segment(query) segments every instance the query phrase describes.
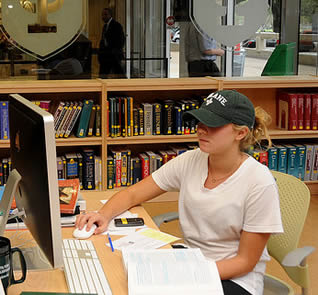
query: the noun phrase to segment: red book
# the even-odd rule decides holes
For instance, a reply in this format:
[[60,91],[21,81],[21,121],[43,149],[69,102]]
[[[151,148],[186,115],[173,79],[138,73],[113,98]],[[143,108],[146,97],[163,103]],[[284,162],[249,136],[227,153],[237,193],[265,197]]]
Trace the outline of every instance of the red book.
[[278,127],[282,129],[295,130],[297,130],[298,119],[297,110],[297,105],[298,95],[294,93],[290,93],[284,92],[278,97]]
[[80,186],[79,180],[78,178],[74,178],[72,179],[64,179],[58,180],[59,189],[60,211],[61,213],[68,214],[74,214],[78,197],[79,188]]
[[318,93],[317,95],[316,93],[311,95],[312,99],[312,105],[311,122],[311,129],[313,130],[317,130],[318,128]]
[[304,94],[299,93],[297,99],[297,113],[298,123],[297,125],[299,130],[304,130]]
[[150,175],[150,169],[149,158],[145,153],[141,153],[140,155],[139,153],[139,157],[141,161],[141,166],[142,174],[141,172],[142,179],[143,179],[148,176]]
[[162,158],[162,165],[168,162],[168,155],[166,151],[159,151],[159,153]]
[[176,152],[175,152],[171,150],[167,150],[166,153],[167,151],[167,161],[168,161],[176,157],[177,156]]
[[268,167],[268,155],[267,151],[260,151],[259,154],[259,162]]
[[311,128],[311,108],[312,110],[311,104],[312,106],[311,94],[305,94],[304,97],[304,130],[310,130]]

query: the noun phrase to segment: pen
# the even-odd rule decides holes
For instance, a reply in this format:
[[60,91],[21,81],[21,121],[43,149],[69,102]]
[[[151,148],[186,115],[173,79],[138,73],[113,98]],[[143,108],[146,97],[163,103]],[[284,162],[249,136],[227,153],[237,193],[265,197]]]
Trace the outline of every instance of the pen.
[[109,242],[112,252],[114,252],[114,249],[112,241],[110,236],[108,232],[107,234]]

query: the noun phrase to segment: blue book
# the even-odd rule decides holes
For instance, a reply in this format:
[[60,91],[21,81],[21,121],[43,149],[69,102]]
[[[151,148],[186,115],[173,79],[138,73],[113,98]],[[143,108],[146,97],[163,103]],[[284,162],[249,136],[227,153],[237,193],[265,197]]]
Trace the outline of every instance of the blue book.
[[296,149],[296,160],[297,164],[296,164],[298,169],[297,170],[297,177],[302,180],[304,180],[305,171],[306,161],[306,147],[303,145],[299,144],[295,144]]
[[278,151],[277,147],[273,146],[272,147],[268,149],[268,168],[271,170],[277,171],[278,165]]
[[78,170],[78,164],[77,155],[74,153],[67,153],[66,155],[65,153],[66,163],[66,178],[68,179],[77,178],[79,177]]
[[278,150],[278,162],[277,171],[284,173],[287,173],[287,148],[285,146],[281,145],[276,145],[276,146]]
[[9,103],[8,101],[1,101],[0,106],[0,137],[2,140],[6,140],[10,138],[9,127],[9,111],[8,107]]
[[296,155],[297,149],[294,145],[285,145],[287,149],[287,174],[292,175],[296,177],[298,177],[298,170],[297,159]]

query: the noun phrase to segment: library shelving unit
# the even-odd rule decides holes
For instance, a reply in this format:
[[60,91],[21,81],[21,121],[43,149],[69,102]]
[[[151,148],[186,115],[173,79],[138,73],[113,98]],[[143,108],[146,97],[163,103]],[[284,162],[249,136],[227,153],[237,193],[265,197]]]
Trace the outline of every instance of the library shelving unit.
[[[54,101],[68,100],[79,101],[86,99],[93,99],[95,103],[100,104],[102,109],[105,99],[102,99],[102,83],[98,80],[68,80],[50,81],[45,80],[41,81],[0,81],[0,100],[8,100],[8,95],[10,94],[17,93],[30,100],[51,100],[51,104]],[[78,138],[74,136],[70,136],[69,138],[56,139],[57,152],[59,153],[79,151],[83,148],[91,148],[95,150],[97,154],[103,158],[103,132],[101,137],[92,137]],[[9,140],[0,140],[0,156],[7,157],[9,154]]]
[[[152,149],[157,150],[165,148],[171,144],[186,143],[192,143],[197,141],[196,135],[162,135],[122,137],[112,138],[106,136],[107,107],[106,98],[114,96],[132,96],[135,104],[149,102],[162,101],[167,99],[176,100],[204,96],[214,91],[224,89],[236,89],[245,94],[251,99],[255,106],[261,106],[271,115],[273,120],[269,130],[273,141],[295,142],[299,143],[309,141],[318,143],[318,131],[286,131],[275,128],[276,108],[276,97],[279,89],[292,89],[298,92],[303,92],[307,90],[318,92],[318,77],[312,76],[284,76],[282,77],[263,77],[247,78],[243,77],[223,78],[206,77],[202,78],[134,79],[81,80],[53,81],[0,81],[0,100],[6,100],[9,93],[18,93],[31,100],[47,99],[54,100],[81,100],[89,98],[100,104],[102,111],[102,137],[92,137],[80,138],[72,137],[65,139],[57,139],[56,143],[58,151],[66,152],[89,147],[93,148],[102,157],[102,173],[103,177],[102,187],[105,191],[107,187],[107,153],[110,148],[118,146],[128,146],[132,151],[138,152]],[[9,141],[0,140],[0,158],[4,153],[8,155]],[[318,181],[306,182],[313,195],[318,195]],[[162,201],[171,198],[163,196]]]
[[[270,126],[270,136],[274,143],[278,141],[289,143],[295,142],[299,143],[312,142],[316,142],[318,145],[318,131],[312,130],[299,130],[291,131],[278,129],[276,126],[276,98],[279,90],[290,89],[298,93],[306,92],[306,90],[314,92],[318,92],[318,76],[282,76],[278,77],[257,77],[251,78],[247,77],[245,78],[241,77],[223,78],[212,78],[219,81],[218,89],[235,89],[238,91],[243,93],[249,97],[255,106],[260,106],[270,114],[272,118],[272,122]],[[306,182],[313,196],[318,196],[318,181],[311,181]]]

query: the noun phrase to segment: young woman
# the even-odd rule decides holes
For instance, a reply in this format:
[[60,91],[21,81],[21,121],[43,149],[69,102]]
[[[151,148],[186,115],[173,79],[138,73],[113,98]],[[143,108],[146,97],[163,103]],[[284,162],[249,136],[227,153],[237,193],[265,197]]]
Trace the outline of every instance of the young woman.
[[198,128],[197,132],[200,148],[186,152],[165,164],[151,175],[140,182],[116,194],[98,212],[81,215],[77,218],[76,226],[82,228],[86,222],[89,229],[93,223],[97,224],[95,235],[105,231],[110,220],[122,212],[136,205],[153,198],[167,191],[179,189],[180,193],[179,198],[179,219],[185,242],[190,247],[199,247],[207,258],[216,261],[225,294],[263,294],[263,279],[266,263],[269,258],[266,248],[266,244],[271,233],[279,233],[283,232],[280,213],[278,192],[275,181],[267,167],[261,164],[244,152],[250,146],[256,143],[264,136],[270,141],[266,127],[269,117],[263,110],[258,108],[254,109],[253,105],[246,96],[234,90],[224,90],[210,94],[206,100],[199,109],[189,111],[185,113],[185,119],[194,118],[198,121]]

